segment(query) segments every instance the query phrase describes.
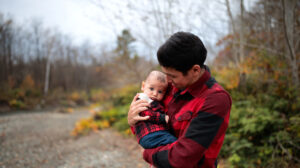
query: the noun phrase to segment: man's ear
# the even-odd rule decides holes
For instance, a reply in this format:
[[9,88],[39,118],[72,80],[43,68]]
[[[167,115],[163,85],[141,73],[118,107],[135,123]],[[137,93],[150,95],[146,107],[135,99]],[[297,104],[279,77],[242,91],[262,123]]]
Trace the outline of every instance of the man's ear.
[[145,83],[144,81],[142,82],[141,91],[144,91],[144,87]]
[[196,65],[193,66],[192,69],[193,72],[198,74],[201,73],[201,67],[200,66],[196,64]]

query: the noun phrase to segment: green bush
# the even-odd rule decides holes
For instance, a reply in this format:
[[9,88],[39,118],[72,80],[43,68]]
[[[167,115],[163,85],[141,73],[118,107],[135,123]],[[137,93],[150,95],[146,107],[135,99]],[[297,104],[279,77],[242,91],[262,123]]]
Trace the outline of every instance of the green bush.
[[128,124],[127,117],[124,117],[114,123],[113,127],[117,130],[121,132],[124,132],[130,128]]
[[23,101],[15,99],[14,99],[10,101],[9,102],[10,107],[17,109],[26,109],[27,106],[26,105]]
[[138,85],[129,85],[122,88],[114,90],[112,93],[110,100],[115,107],[118,106],[126,105],[131,103],[134,97],[140,90],[140,86]]
[[[87,121],[90,122],[88,128],[85,120],[80,121],[83,123],[79,122],[73,132],[74,135],[81,135],[81,131],[92,130],[96,128],[99,129],[103,129],[108,127],[112,127],[121,132],[127,135],[131,134],[130,128],[127,121],[127,115],[129,108],[131,102],[133,98],[140,89],[138,85],[131,85],[121,88],[117,89],[110,92],[110,96],[106,94],[100,90],[94,90],[92,95],[93,99],[98,99],[99,103],[100,108],[93,106],[93,115],[92,120]],[[105,99],[99,99],[96,97],[101,95],[105,95]],[[74,98],[78,98],[76,94],[73,94]]]
[[232,168],[233,167],[239,167],[244,168],[255,167],[279,167],[289,167],[292,165],[297,165],[298,156],[300,156],[299,150],[300,142],[300,119],[299,115],[292,115],[285,111],[290,108],[287,100],[283,98],[279,99],[276,96],[263,94],[254,96],[247,96],[236,93],[232,93],[233,102],[228,130],[227,131],[222,149],[220,155],[223,158],[227,158]]
[[96,114],[95,119],[98,120],[106,120],[110,122],[110,126],[111,125],[114,123],[127,117],[127,114],[129,107],[128,105],[123,105],[125,106],[118,106],[105,111],[102,111]]

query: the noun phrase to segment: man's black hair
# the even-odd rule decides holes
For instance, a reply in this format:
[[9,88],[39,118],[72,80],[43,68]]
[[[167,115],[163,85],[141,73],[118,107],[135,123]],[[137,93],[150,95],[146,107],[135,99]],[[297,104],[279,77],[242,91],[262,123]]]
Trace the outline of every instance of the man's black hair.
[[195,35],[191,33],[185,32],[178,32],[174,34],[161,46],[160,47],[157,52],[157,57],[160,65],[167,68],[172,68],[183,73],[185,76],[187,72],[187,71],[191,69],[195,64],[199,65],[202,69],[204,66],[204,62],[206,59],[207,51],[201,40]]

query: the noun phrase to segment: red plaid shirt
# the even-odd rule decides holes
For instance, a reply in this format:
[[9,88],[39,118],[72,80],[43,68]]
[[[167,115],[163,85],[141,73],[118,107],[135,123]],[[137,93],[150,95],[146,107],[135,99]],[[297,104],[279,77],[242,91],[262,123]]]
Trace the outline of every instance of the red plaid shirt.
[[170,118],[168,123],[172,132],[178,139],[176,142],[152,149],[145,149],[143,156],[147,162],[159,168],[165,167],[188,168],[214,168],[216,165],[216,159],[222,146],[226,130],[228,126],[231,106],[231,97],[211,76],[207,69],[206,71],[199,80],[181,92],[177,89],[171,86],[170,90],[167,94],[164,100],[165,107],[167,108],[167,114]]
[[141,121],[137,123],[136,124],[132,129],[133,133],[137,135],[136,136],[138,141],[139,142],[141,138],[150,133],[159,131],[164,130],[166,130],[166,124],[164,110],[163,106],[157,101],[152,101],[152,102],[149,109],[140,113],[140,116],[150,116],[150,118],[149,119],[145,121]]

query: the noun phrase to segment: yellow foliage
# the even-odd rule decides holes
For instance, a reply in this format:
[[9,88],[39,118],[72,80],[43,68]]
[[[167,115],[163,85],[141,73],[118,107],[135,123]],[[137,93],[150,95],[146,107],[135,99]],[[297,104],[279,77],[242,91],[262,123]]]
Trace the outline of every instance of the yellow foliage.
[[73,113],[74,112],[73,108],[67,108],[67,112],[69,113]]
[[94,121],[93,118],[90,118],[86,119],[82,119],[75,124],[75,127],[71,133],[71,135],[75,136],[85,134],[91,131],[99,131],[97,130],[102,129],[109,128],[110,126],[110,122],[108,120]]
[[110,122],[115,122],[116,120],[115,116],[114,118],[113,116],[111,119],[110,117]]
[[24,98],[25,96],[25,91],[23,90],[19,90],[16,95],[18,98]]
[[13,99],[10,101],[9,102],[10,107],[18,108],[22,108],[20,109],[25,108],[26,108],[26,106],[22,101],[15,99]]
[[[237,65],[231,62],[229,62],[227,66],[220,67],[215,73],[216,73],[217,81],[221,83],[227,89],[233,89],[238,87],[240,80],[240,74],[242,73],[246,75],[248,79],[255,83],[259,80],[261,80],[260,81],[269,79],[271,74],[266,72],[261,69],[264,69],[266,65],[265,60],[259,60],[262,58],[255,52],[251,52],[248,57],[246,57],[244,62],[239,63],[239,65]],[[278,78],[279,78],[279,74],[274,73],[276,74],[273,75]]]
[[77,92],[73,92],[69,97],[71,100],[76,102],[77,101],[80,99],[80,94]]
[[31,76],[32,75],[27,74],[23,81],[21,85],[21,88],[28,89],[34,89],[35,87],[35,83]]
[[127,129],[123,132],[127,135],[132,135],[132,132],[130,128]]
[[238,87],[239,81],[239,73],[240,73],[238,69],[236,68],[224,67],[217,72],[218,76],[218,81],[223,84],[226,89],[233,89]]
[[90,128],[94,131],[98,131],[98,127],[96,123],[92,122],[90,125]]
[[71,135],[75,136],[83,134],[85,134],[91,130],[93,130],[97,129],[95,125],[95,123],[94,123],[92,118],[87,118],[89,119],[81,119],[80,121],[76,122],[74,130],[71,133]]
[[16,103],[17,105],[17,101],[18,100],[14,99],[10,101],[9,104],[11,106],[15,105]]
[[109,121],[105,120],[101,120],[103,121],[99,122],[99,126],[101,129],[105,128],[109,128],[110,126],[110,125]]

